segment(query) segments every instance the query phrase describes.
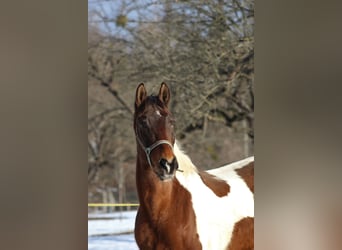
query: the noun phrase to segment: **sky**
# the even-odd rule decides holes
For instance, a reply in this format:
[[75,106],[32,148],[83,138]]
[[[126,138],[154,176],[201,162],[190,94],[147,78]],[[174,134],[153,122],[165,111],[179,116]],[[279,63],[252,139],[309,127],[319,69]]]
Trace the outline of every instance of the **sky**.
[[[116,18],[121,14],[128,16],[128,21],[127,26],[128,28],[136,26],[137,23],[143,21],[158,21],[161,11],[162,4],[152,3],[156,1],[146,0],[92,0],[88,0],[88,23],[96,25],[105,32],[114,35],[118,36],[123,35],[128,35],[126,30],[121,27],[116,26],[115,23]],[[106,17],[112,21],[110,22],[103,22],[99,16],[100,15]]]

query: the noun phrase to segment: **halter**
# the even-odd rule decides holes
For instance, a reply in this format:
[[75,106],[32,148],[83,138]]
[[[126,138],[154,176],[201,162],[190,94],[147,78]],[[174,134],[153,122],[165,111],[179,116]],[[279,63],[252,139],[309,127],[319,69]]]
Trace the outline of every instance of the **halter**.
[[136,137],[138,142],[144,151],[146,155],[147,159],[148,162],[150,167],[152,167],[150,156],[151,152],[157,147],[162,144],[166,144],[170,146],[173,152],[173,146],[169,141],[165,140],[159,140],[154,143],[150,146],[149,147],[145,147],[141,141],[138,137],[137,135]]

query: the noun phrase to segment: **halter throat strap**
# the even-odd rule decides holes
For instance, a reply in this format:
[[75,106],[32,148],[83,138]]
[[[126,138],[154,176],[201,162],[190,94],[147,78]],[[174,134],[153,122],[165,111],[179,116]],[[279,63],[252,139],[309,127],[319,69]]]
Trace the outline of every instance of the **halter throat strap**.
[[154,143],[148,147],[145,147],[139,138],[136,136],[138,142],[144,151],[146,155],[147,160],[150,167],[152,167],[150,156],[151,152],[157,147],[162,144],[166,144],[170,146],[173,152],[173,146],[169,141],[165,140],[159,140]]

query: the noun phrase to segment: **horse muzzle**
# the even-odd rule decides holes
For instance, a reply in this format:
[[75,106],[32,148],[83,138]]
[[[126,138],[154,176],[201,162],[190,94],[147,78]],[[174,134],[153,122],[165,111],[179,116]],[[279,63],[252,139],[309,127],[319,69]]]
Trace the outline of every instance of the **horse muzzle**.
[[172,179],[174,177],[175,173],[178,168],[178,163],[176,158],[174,157],[171,162],[163,158],[159,161],[159,163],[160,171],[158,175],[161,180],[163,181]]

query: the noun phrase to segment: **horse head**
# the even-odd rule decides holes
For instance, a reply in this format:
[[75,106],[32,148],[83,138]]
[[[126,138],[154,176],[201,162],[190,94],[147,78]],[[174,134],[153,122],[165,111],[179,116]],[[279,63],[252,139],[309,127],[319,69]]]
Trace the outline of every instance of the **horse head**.
[[170,99],[170,91],[168,87],[165,83],[162,83],[159,92],[157,96],[152,95],[148,97],[144,84],[142,82],[137,88],[135,101],[134,128],[137,142],[138,152],[138,158],[140,156],[143,162],[145,162],[144,166],[148,166],[162,181],[169,180],[173,178],[178,167],[178,163],[173,151],[173,147],[175,142],[174,124],[174,120],[171,113],[169,111],[168,106]]

